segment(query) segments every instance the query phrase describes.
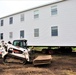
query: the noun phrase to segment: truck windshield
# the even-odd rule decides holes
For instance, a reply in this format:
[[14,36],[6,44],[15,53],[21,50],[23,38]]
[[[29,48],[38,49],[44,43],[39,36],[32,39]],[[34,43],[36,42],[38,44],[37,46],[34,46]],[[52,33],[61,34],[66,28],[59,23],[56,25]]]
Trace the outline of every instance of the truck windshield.
[[13,43],[14,46],[18,46],[23,48],[27,48],[27,41],[25,40],[14,40]]

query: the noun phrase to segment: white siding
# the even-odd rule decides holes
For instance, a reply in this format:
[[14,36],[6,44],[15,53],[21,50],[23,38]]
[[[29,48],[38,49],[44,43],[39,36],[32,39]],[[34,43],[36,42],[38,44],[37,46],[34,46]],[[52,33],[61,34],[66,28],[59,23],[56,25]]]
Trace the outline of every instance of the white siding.
[[[47,6],[35,9],[25,12],[24,11],[25,19],[25,20],[21,22],[20,19],[20,17],[22,13],[17,14],[12,16],[13,17],[13,24],[9,24],[9,19],[11,16],[9,17],[3,18],[4,22],[4,24],[1,28],[0,26],[0,33],[4,33],[4,40],[8,41],[8,40],[19,39],[20,37],[20,31],[23,30],[24,30],[25,34],[23,35],[25,35],[25,39],[29,40],[28,41],[28,45],[41,46],[76,46],[76,0],[66,0],[66,1],[55,4],[54,4]],[[58,26],[58,36],[51,36],[51,27],[54,26]],[[57,5],[57,9],[58,11],[57,15],[51,15],[51,6],[55,6],[53,5]],[[38,28],[39,30],[39,37],[34,37],[34,29],[35,29]],[[39,18],[35,19],[34,18],[34,11],[37,10],[39,11]],[[9,32],[13,32],[13,39],[9,39]]]

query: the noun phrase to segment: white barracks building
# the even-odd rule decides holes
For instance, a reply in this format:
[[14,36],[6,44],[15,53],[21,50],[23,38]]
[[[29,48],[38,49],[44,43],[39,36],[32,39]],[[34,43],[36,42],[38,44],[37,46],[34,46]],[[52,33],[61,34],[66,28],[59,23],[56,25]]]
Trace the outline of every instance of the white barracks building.
[[28,41],[28,45],[31,46],[31,45],[36,46],[76,46],[76,0],[63,0],[59,1],[52,3],[41,6],[26,10],[13,14],[0,18],[0,42],[1,40],[8,41],[10,40],[11,42],[15,39],[21,39],[19,38],[27,39]]

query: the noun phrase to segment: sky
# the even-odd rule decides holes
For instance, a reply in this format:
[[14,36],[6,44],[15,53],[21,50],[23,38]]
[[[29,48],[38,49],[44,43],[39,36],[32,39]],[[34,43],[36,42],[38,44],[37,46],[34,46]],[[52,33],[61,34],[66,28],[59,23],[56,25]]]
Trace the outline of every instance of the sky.
[[0,0],[0,18],[11,14],[19,12],[25,10],[35,7],[39,6],[53,2],[58,1],[60,0]]

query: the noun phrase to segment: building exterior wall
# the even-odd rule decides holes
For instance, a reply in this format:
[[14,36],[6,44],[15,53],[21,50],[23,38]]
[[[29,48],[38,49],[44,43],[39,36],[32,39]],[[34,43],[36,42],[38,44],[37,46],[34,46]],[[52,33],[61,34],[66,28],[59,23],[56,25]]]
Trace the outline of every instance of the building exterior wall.
[[[2,18],[4,21],[4,25],[2,26],[0,26],[0,33],[3,33],[4,37],[3,40],[7,41],[9,40],[11,41],[15,39],[19,39],[20,37],[20,31],[23,30],[24,30],[24,38],[28,40],[28,45],[39,46],[76,46],[76,20],[75,22],[76,18],[76,0],[67,0],[62,2],[54,4],[50,5],[52,4],[43,7],[34,9],[24,12],[13,15],[3,18]],[[57,26],[58,28],[58,36],[51,36],[51,27],[54,27],[52,26]],[[51,7],[54,7],[52,6],[57,6],[57,14],[55,15],[51,15]],[[39,29],[39,37],[34,37],[34,29]],[[38,10],[39,16],[39,18],[34,19],[34,11],[35,11]],[[23,14],[24,14],[25,18],[24,16],[24,21],[20,21],[20,15]],[[9,24],[9,18],[12,17],[13,17],[13,24]],[[9,36],[9,32],[13,32],[13,38],[10,39]]]

